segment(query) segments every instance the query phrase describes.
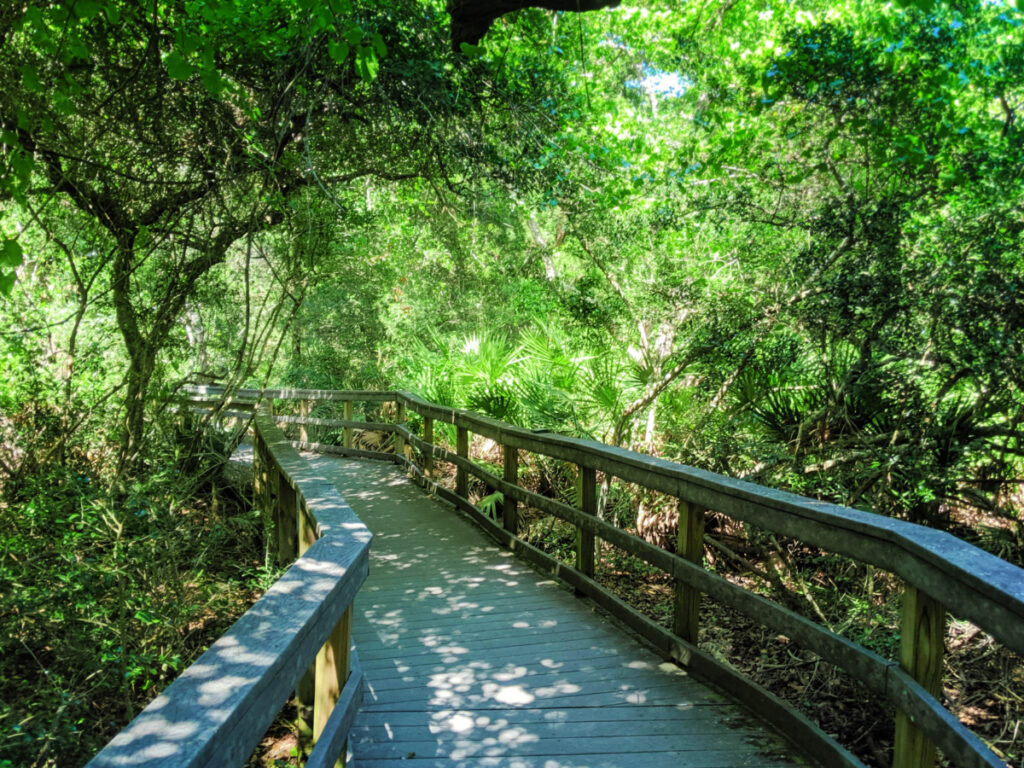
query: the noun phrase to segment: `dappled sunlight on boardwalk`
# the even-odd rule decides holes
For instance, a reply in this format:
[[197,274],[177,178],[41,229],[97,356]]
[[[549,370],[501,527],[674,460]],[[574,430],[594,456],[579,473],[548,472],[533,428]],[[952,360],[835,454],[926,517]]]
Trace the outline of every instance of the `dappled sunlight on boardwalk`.
[[360,517],[375,533],[369,578],[357,598],[353,632],[366,678],[363,706],[351,734],[350,749],[355,767],[444,765],[563,768],[574,766],[687,766],[709,768],[732,766],[783,766],[800,764],[778,740],[732,705],[671,664],[667,664],[569,592],[495,546],[474,525],[430,499],[392,467],[378,463],[311,456],[318,473],[331,478]]

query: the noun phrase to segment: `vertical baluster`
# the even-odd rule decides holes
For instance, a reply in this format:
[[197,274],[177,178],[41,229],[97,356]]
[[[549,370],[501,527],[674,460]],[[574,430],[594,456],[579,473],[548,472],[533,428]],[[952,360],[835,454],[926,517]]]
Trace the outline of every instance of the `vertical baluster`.
[[[679,556],[699,565],[702,561],[705,518],[704,509],[694,504],[680,500],[676,551]],[[699,613],[701,594],[698,590],[682,582],[677,581],[675,587],[675,601],[673,625],[673,632],[684,640],[692,644],[697,644],[699,625]]]
[[284,566],[290,563],[297,555],[298,531],[297,506],[297,497],[295,489],[282,477],[279,481],[279,488],[275,519],[278,564]]
[[[593,577],[595,570],[595,552],[597,542],[593,533],[577,527],[576,538],[576,568],[588,577]],[[581,510],[587,515],[596,516],[597,510],[597,496],[596,469],[580,465],[579,470]]]
[[[406,439],[396,431],[395,436],[395,455],[406,457]],[[406,421],[405,406],[403,403],[399,402],[397,406],[396,423],[400,426],[404,426]]]
[[[313,742],[316,743],[323,731],[344,687],[349,675],[351,636],[350,638],[352,608],[349,606],[317,655],[315,665],[315,694],[313,724]],[[340,768],[344,766],[344,756],[346,751],[344,746],[335,766]]]
[[[910,584],[905,584],[903,598],[900,645],[900,667],[936,698],[940,695],[946,612],[942,604]],[[897,711],[893,763],[893,768],[933,768],[936,760],[935,747],[902,711]]]
[[[343,433],[343,446],[346,448],[352,448],[354,431],[352,427],[346,426]],[[343,404],[344,410],[344,419],[347,421],[353,421],[353,405],[352,401],[345,400]]]
[[[310,400],[299,400],[299,416],[304,419],[310,416],[312,404]],[[309,432],[306,424],[299,424],[299,439],[304,442],[309,442]]]
[[[518,478],[519,456],[516,448],[505,445],[503,449],[504,459],[504,481],[518,486]],[[515,536],[518,532],[517,509],[517,501],[506,493],[503,500],[503,527]]]
[[[296,721],[300,743],[304,746],[308,745],[314,737],[314,712],[316,693],[317,667],[317,660],[306,670],[298,685],[296,691],[296,698],[298,706],[298,717]],[[316,531],[303,501],[297,511],[298,547],[298,554],[300,558],[305,552],[316,540]]]
[[[457,430],[457,455],[463,458],[468,458],[469,448],[469,433],[467,428],[458,425]],[[458,466],[456,473],[456,492],[459,496],[468,499],[468,476],[466,470]]]
[[424,473],[427,478],[432,478],[433,474],[433,434],[434,420],[430,417],[424,417],[423,426],[423,440],[429,445],[424,455]]

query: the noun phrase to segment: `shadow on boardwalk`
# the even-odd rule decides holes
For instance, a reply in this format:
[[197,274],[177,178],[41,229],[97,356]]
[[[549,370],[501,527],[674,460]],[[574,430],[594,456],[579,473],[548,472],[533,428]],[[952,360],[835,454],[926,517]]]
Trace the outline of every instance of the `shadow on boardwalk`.
[[569,592],[497,547],[473,524],[427,496],[390,464],[310,455],[311,463],[335,484],[375,535],[369,578],[357,599],[353,633],[366,677],[366,694],[349,743],[354,768],[441,766],[551,768],[618,766],[693,768],[775,767],[807,764],[782,741],[726,700],[659,658]]

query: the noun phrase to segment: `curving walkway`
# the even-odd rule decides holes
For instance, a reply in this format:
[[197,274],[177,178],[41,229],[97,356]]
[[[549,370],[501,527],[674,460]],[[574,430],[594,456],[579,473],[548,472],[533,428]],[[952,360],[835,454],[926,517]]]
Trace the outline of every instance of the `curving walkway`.
[[356,599],[353,633],[367,681],[362,706],[351,734],[350,751],[353,768],[446,766],[527,768],[624,767],[722,768],[806,765],[786,744],[740,710],[669,663],[664,662],[563,587],[542,576],[496,545],[468,520],[429,497],[390,464],[307,454],[314,467],[331,479],[374,534],[369,578]]

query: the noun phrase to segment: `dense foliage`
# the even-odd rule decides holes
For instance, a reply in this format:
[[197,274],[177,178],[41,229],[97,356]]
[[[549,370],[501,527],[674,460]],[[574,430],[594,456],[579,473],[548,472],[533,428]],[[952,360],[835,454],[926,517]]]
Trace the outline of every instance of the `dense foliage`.
[[[413,388],[434,401],[466,407],[512,422],[605,440],[750,480],[936,526],[947,527],[1018,563],[1024,547],[1019,487],[1024,474],[1024,16],[1013,2],[635,2],[589,14],[527,8],[489,20],[482,39],[466,32],[474,2],[450,3],[465,15],[457,32],[477,41],[455,45],[440,1],[354,2],[353,0],[26,0],[0,8],[0,763],[84,759],[83,729],[96,720],[102,737],[208,638],[189,629],[263,583],[259,538],[245,504],[214,510],[211,480],[227,448],[174,426],[174,396],[185,383]],[[603,494],[611,508],[644,509],[647,501]],[[236,540],[239,562],[225,571],[220,543]],[[151,557],[156,542],[176,542],[165,557]],[[207,533],[189,544],[179,535],[194,526]],[[86,697],[103,697],[99,712],[85,713]]]

